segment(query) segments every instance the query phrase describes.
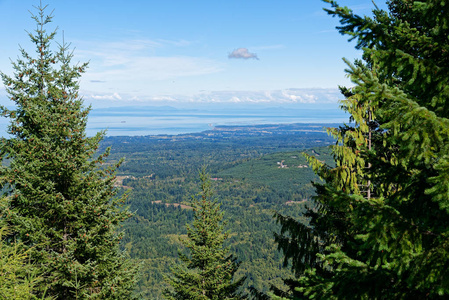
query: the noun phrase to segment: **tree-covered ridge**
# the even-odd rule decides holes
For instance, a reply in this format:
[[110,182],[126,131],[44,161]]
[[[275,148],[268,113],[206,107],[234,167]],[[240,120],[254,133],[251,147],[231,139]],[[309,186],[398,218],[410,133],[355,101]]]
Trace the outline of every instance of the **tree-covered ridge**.
[[132,215],[121,206],[127,197],[116,197],[117,191],[113,185],[115,171],[119,164],[105,168],[99,168],[108,155],[109,150],[93,158],[105,133],[101,132],[93,137],[86,137],[87,116],[90,109],[83,106],[83,101],[78,93],[78,81],[88,64],[71,64],[73,54],[64,42],[54,51],[52,44],[56,35],[56,31],[46,32],[53,16],[44,14],[46,7],[41,5],[37,8],[38,14],[33,16],[37,26],[34,32],[28,34],[35,47],[35,56],[24,49],[20,50],[21,56],[13,64],[14,72],[13,76],[0,73],[8,95],[15,105],[14,109],[0,108],[0,113],[11,121],[8,130],[9,136],[0,139],[0,156],[11,163],[0,167],[0,178],[3,189],[9,199],[4,217],[13,231],[13,238],[21,241],[25,247],[30,247],[30,262],[38,269],[37,273],[42,279],[36,288],[38,297],[44,294],[59,299],[122,299],[131,297],[136,275],[135,267],[118,248],[122,234],[117,231],[119,224]]

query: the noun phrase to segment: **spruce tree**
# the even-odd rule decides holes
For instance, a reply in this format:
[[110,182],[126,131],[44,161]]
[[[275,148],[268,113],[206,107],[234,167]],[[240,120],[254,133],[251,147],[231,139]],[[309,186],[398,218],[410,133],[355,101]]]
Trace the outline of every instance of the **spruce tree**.
[[119,249],[119,244],[122,234],[117,231],[119,224],[130,216],[129,212],[121,207],[126,197],[116,197],[117,191],[113,186],[115,169],[120,165],[102,166],[110,150],[100,155],[95,154],[105,132],[101,132],[92,137],[86,137],[86,124],[90,107],[85,108],[79,92],[78,81],[88,64],[71,64],[73,53],[64,42],[54,49],[53,42],[57,31],[46,32],[53,16],[45,14],[45,7],[37,7],[38,14],[33,16],[37,26],[34,32],[28,34],[35,47],[35,56],[20,48],[21,56],[13,63],[14,75],[1,74],[7,93],[15,105],[14,109],[0,107],[0,114],[10,119],[7,136],[0,139],[0,153],[2,158],[9,160],[10,164],[0,167],[0,180],[10,199],[6,220],[14,230],[16,238],[32,249],[32,263],[39,267],[43,279],[41,291],[47,290],[47,294],[58,299],[130,299],[136,275],[136,269]]
[[316,184],[315,208],[309,210],[310,226],[305,226],[286,216],[276,215],[283,229],[276,238],[287,262],[291,262],[298,279],[288,281],[292,289],[287,298],[337,299],[342,298],[369,299],[421,299],[448,298],[449,291],[449,118],[449,3],[444,1],[421,1],[397,0],[388,2],[389,12],[374,8],[372,17],[357,16],[348,8],[329,0],[332,7],[327,13],[339,17],[342,26],[337,29],[343,34],[347,34],[357,41],[356,47],[363,50],[363,59],[348,65],[348,74],[355,84],[354,88],[341,88],[345,98],[341,106],[351,114],[352,123],[329,131],[338,139],[333,149],[336,165],[330,167],[309,156],[317,172],[324,180],[323,184]]
[[187,225],[187,238],[181,240],[183,245],[189,250],[189,255],[179,253],[182,264],[176,265],[172,268],[172,276],[166,277],[166,281],[171,285],[172,289],[164,291],[164,296],[168,299],[189,299],[204,300],[245,299],[238,290],[244,282],[245,278],[234,280],[235,272],[238,270],[239,264],[234,256],[229,254],[229,248],[223,246],[224,242],[228,237],[228,233],[224,232],[223,214],[220,210],[220,205],[213,197],[213,193],[208,175],[204,169],[200,172],[201,191],[197,198],[192,196],[192,205],[194,213],[194,220],[192,226]]

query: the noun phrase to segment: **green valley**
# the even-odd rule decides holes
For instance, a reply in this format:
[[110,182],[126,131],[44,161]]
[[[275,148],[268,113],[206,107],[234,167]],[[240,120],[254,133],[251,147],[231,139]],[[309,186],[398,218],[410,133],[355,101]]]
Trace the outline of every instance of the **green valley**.
[[323,130],[324,124],[290,124],[286,125],[271,125],[227,127],[195,134],[171,136],[121,137],[107,137],[101,147],[112,146],[111,165],[120,157],[126,158],[118,174],[122,188],[130,193],[129,206],[136,215],[124,224],[125,235],[121,245],[129,251],[131,257],[142,263],[142,276],[137,289],[143,298],[159,298],[166,285],[163,280],[163,274],[169,274],[169,267],[178,260],[179,237],[186,234],[185,224],[192,221],[192,212],[189,208],[190,196],[198,192],[198,170],[205,164],[210,172],[213,187],[225,213],[226,227],[230,234],[228,244],[241,263],[237,276],[247,275],[245,289],[252,287],[266,292],[272,284],[282,286],[281,278],[290,277],[290,271],[283,267],[283,256],[278,250],[272,234],[280,229],[273,218],[274,211],[300,219],[305,207],[313,205],[309,200],[314,193],[311,181],[318,179],[304,157],[304,152],[332,165],[332,159],[328,145],[334,141]]

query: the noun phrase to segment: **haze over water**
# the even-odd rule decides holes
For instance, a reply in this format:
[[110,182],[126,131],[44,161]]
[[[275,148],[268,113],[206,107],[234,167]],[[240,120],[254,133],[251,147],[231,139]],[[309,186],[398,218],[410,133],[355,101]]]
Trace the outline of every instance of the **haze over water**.
[[186,133],[194,133],[212,129],[216,126],[225,125],[245,125],[268,124],[305,123],[342,123],[348,120],[344,112],[334,109],[289,109],[277,107],[257,109],[178,109],[171,107],[121,107],[117,108],[99,109],[91,111],[88,124],[88,135],[92,135],[101,130],[107,129],[107,136],[125,136],[156,135],[163,134],[172,135]]

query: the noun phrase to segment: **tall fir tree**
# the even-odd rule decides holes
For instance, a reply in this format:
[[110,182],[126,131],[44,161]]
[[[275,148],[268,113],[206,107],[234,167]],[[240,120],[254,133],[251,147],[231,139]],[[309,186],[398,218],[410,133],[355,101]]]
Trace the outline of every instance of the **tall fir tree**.
[[32,262],[42,270],[42,290],[47,290],[47,294],[58,299],[130,299],[136,278],[136,269],[119,249],[119,244],[122,234],[117,231],[120,223],[132,215],[122,207],[126,196],[116,197],[117,191],[113,185],[115,171],[119,164],[101,168],[110,151],[96,155],[99,143],[105,135],[103,131],[92,137],[86,137],[86,123],[90,108],[83,108],[83,101],[78,92],[79,88],[78,80],[87,68],[87,64],[70,64],[74,53],[69,50],[69,45],[63,43],[54,51],[51,44],[55,37],[56,31],[49,33],[45,31],[53,16],[45,14],[46,5],[37,7],[38,14],[33,16],[37,26],[35,31],[28,34],[36,50],[36,57],[20,48],[21,57],[13,63],[14,75],[1,74],[8,95],[15,104],[15,109],[0,107],[0,113],[9,119],[8,136],[0,139],[0,153],[2,158],[10,161],[10,165],[3,165],[0,169],[0,179],[4,189],[9,189],[10,202],[6,219],[16,232],[15,238],[32,248]]
[[229,254],[229,248],[223,245],[228,236],[228,232],[224,232],[223,213],[220,209],[220,204],[214,199],[208,174],[203,169],[200,173],[201,191],[197,198],[193,196],[191,206],[193,207],[194,215],[193,227],[187,224],[187,238],[183,239],[182,243],[189,251],[189,255],[179,253],[182,264],[176,265],[172,268],[172,276],[166,277],[166,281],[171,285],[172,289],[164,291],[164,296],[168,299],[187,299],[206,300],[243,299],[247,298],[238,291],[244,282],[245,277],[235,280],[234,277],[236,271],[238,270],[239,264],[234,256]]
[[283,228],[276,238],[287,262],[291,262],[298,279],[289,281],[291,292],[280,296],[296,299],[336,299],[343,298],[366,299],[443,299],[449,296],[449,44],[449,1],[426,1],[394,0],[388,2],[389,12],[374,8],[372,17],[360,17],[346,7],[340,7],[335,1],[325,0],[333,7],[327,13],[340,18],[339,31],[357,40],[357,48],[363,49],[363,60],[349,65],[347,72],[356,87],[341,89],[346,98],[342,103],[342,108],[349,112],[354,123],[329,131],[338,139],[333,149],[336,167],[327,166],[312,157],[308,158],[325,183],[316,185],[316,206],[307,213],[311,221],[309,228],[286,216],[276,215]]

